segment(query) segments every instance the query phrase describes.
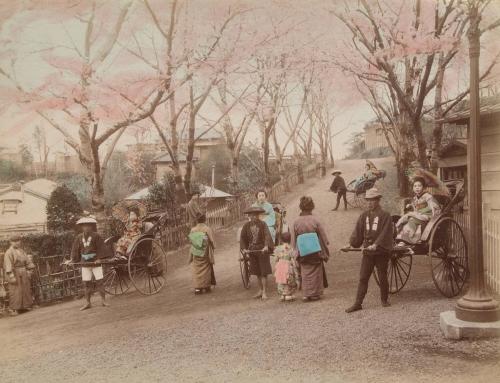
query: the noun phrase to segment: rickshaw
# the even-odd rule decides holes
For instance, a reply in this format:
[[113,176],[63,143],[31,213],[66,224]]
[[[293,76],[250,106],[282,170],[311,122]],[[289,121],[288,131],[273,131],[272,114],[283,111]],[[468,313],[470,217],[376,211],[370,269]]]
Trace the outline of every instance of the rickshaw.
[[367,160],[366,162],[370,167],[371,172],[372,176],[366,180],[366,178],[357,184],[358,180],[357,178],[351,181],[347,186],[347,192],[346,199],[349,206],[356,208],[365,208],[366,206],[365,200],[364,198],[366,191],[374,187],[377,180],[385,178],[386,174],[385,170],[378,170],[375,166],[371,161]]
[[[167,213],[152,212],[147,214],[143,219],[145,230],[128,249],[125,257],[119,257],[115,256],[103,259],[96,263],[92,262],[78,263],[70,263],[70,265],[79,266],[103,266],[103,272],[104,276],[103,281],[106,293],[113,295],[121,295],[128,291],[132,285],[143,295],[150,295],[158,293],[166,284],[167,260],[166,253],[163,248],[161,240],[161,229],[168,216]],[[114,246],[119,238],[119,236],[113,236],[106,239],[104,242],[114,254]]]
[[[444,208],[429,221],[422,229],[421,239],[414,243],[405,241],[404,246],[400,244],[401,239],[396,239],[395,223],[400,219],[399,215],[393,215],[395,245],[391,253],[388,271],[389,293],[394,294],[403,289],[409,278],[412,266],[412,259],[414,255],[427,255],[432,279],[437,290],[443,295],[449,298],[459,295],[462,291],[469,275],[468,264],[467,244],[465,235],[460,225],[452,216],[452,210],[465,198],[464,182],[460,180],[445,182],[451,194],[451,198],[437,198]],[[340,250],[345,251],[363,251],[363,249],[346,247]],[[373,274],[377,284],[380,284],[375,270]]]

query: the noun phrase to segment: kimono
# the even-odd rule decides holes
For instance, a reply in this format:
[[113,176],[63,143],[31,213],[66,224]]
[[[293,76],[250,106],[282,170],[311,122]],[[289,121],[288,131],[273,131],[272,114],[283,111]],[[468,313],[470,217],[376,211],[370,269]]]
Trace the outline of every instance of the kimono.
[[197,232],[201,232],[206,234],[208,242],[202,257],[195,254],[190,249],[189,262],[190,264],[191,262],[193,287],[196,289],[209,289],[212,285],[216,285],[216,283],[213,266],[215,262],[214,257],[215,241],[212,229],[204,223],[199,223],[191,229],[191,233]]
[[289,244],[285,243],[275,248],[274,253],[276,263],[275,270],[275,277],[277,286],[278,294],[282,296],[289,296],[295,293],[297,286],[297,279],[298,273],[294,254],[293,250]]
[[440,207],[434,197],[429,192],[424,192],[419,196],[415,195],[411,203],[413,210],[400,218],[396,224],[399,231],[397,238],[407,242],[414,243],[418,241],[427,222],[435,215],[439,213]]
[[21,248],[15,248],[11,246],[6,252],[4,256],[4,270],[7,276],[7,280],[9,283],[9,305],[12,310],[22,310],[31,308],[33,304],[33,297],[31,287],[31,275],[35,267],[35,266],[26,253]]
[[276,231],[276,215],[273,207],[271,203],[267,202],[261,203],[257,202],[252,205],[252,206],[261,208],[265,210],[265,216],[264,221],[268,227],[270,233],[272,238],[273,242],[275,241]]
[[269,231],[268,227],[265,222],[259,220],[257,221],[250,221],[245,223],[241,231],[240,240],[240,250],[260,250],[267,246],[269,251],[265,253],[261,252],[249,253],[250,268],[250,274],[262,277],[272,274],[272,268],[270,262],[270,252],[274,252],[274,242]]
[[320,252],[305,256],[299,256],[297,260],[300,268],[301,282],[304,297],[320,297],[323,293],[323,289],[329,286],[328,284],[324,267],[324,262],[327,262],[330,254],[328,248],[329,242],[325,231],[322,225],[313,215],[301,211],[300,217],[295,220],[292,226],[291,235],[291,245],[295,250],[297,247],[297,238],[300,234],[309,233],[317,233],[320,242],[321,248]]
[[116,247],[116,251],[121,254],[126,255],[131,245],[135,243],[135,242],[142,233],[143,226],[141,222],[137,220],[132,222],[127,222],[124,234],[117,242]]
[[353,189],[353,190],[357,192],[359,187],[362,183],[366,181],[375,179],[377,177],[376,176],[372,170],[367,170],[365,173],[354,180]]

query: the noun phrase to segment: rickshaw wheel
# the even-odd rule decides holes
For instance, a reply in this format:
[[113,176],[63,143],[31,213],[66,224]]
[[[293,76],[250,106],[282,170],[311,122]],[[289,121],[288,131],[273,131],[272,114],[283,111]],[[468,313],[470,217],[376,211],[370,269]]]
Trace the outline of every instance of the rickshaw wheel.
[[347,200],[348,205],[354,208],[363,208],[365,203],[364,198],[365,193],[359,194],[355,192],[347,192],[346,198]]
[[[400,291],[406,284],[409,278],[412,266],[412,254],[405,252],[392,252],[389,261],[387,275],[388,275],[389,291],[390,294],[394,294]],[[375,268],[373,274],[374,278],[377,284],[381,285]]]
[[167,262],[166,254],[163,249],[160,242],[149,237],[145,237],[138,240],[129,256],[128,269],[130,279],[135,288],[143,295],[150,295],[158,293],[162,289],[166,282]]
[[431,234],[428,253],[432,276],[435,285],[441,294],[449,298],[457,296],[461,292],[468,277],[468,271],[467,246],[465,237],[462,229],[456,221],[449,217],[445,217],[437,222],[433,228]]
[[103,270],[104,272],[103,281],[105,292],[111,295],[119,295],[123,294],[129,290],[131,284],[127,269],[126,264],[103,264]]
[[250,287],[250,278],[249,265],[247,256],[243,254],[244,253],[240,251],[240,253],[244,260],[240,260],[240,271],[243,284],[243,285],[245,289],[249,289]]

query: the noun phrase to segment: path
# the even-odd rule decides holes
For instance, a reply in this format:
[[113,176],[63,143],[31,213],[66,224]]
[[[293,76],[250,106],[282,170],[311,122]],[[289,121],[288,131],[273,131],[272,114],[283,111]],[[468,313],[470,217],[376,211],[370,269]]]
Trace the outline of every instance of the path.
[[[324,179],[309,180],[284,199],[289,211],[288,218],[290,222],[298,215],[298,200],[302,194],[312,195],[316,204],[315,213],[328,228],[333,254],[327,268],[330,285],[322,301],[309,303],[296,302],[288,304],[279,303],[274,295],[267,303],[250,299],[253,292],[242,289],[237,260],[236,227],[217,234],[216,271],[218,285],[212,295],[193,296],[190,287],[190,275],[185,254],[172,255],[169,259],[168,287],[155,296],[143,297],[136,292],[111,299],[112,308],[97,307],[85,312],[78,312],[81,300],[42,308],[16,317],[0,320],[0,374],[2,382],[294,382],[495,382],[500,374],[499,364],[500,348],[498,341],[450,341],[443,339],[439,329],[439,312],[453,308],[454,300],[441,297],[433,286],[425,257],[416,258],[407,288],[392,298],[393,307],[380,308],[376,285],[372,282],[362,311],[347,315],[343,310],[352,303],[355,292],[359,267],[359,255],[339,253],[338,249],[346,243],[359,212],[355,210],[331,212],[334,196],[327,191],[331,180],[330,175]],[[378,185],[383,192],[394,188],[394,172],[392,164],[386,160],[376,160],[390,175]],[[346,181],[352,178],[363,168],[360,160],[338,163],[346,172]],[[393,195],[385,200],[393,205]]]

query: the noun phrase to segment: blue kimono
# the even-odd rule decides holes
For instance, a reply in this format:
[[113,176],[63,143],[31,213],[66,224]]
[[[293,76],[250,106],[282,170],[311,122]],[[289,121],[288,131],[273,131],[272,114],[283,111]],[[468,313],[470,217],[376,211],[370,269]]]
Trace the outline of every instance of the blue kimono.
[[261,208],[265,210],[266,216],[264,220],[271,234],[274,243],[275,239],[276,233],[275,227],[276,223],[276,217],[275,212],[271,203],[267,202],[265,202],[261,204],[257,202],[252,205],[252,206]]

